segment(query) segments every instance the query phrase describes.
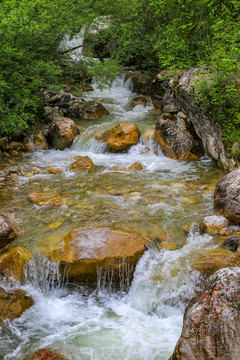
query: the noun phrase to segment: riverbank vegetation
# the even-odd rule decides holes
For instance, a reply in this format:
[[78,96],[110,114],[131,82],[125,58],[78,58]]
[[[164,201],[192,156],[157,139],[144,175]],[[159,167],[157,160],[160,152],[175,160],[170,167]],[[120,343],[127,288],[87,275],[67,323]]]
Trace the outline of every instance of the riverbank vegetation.
[[[41,119],[42,104],[39,89],[55,83],[68,72],[66,63],[67,55],[60,51],[59,47],[66,34],[75,35],[82,27],[87,27],[98,17],[107,15],[109,24],[98,33],[98,44],[100,36],[107,41],[111,61],[102,62],[94,69],[81,65],[78,74],[79,81],[83,81],[101,70],[101,74],[116,74],[116,63],[119,67],[133,65],[145,71],[155,74],[164,69],[180,71],[190,67],[204,67],[208,75],[197,81],[195,95],[202,109],[222,124],[225,143],[229,148],[240,136],[240,98],[239,94],[240,84],[239,66],[240,56],[239,42],[240,36],[240,3],[236,0],[178,0],[123,0],[117,1],[102,0],[60,0],[56,2],[43,0],[2,0],[0,10],[0,122],[0,134],[8,134],[18,131],[26,126],[29,122]],[[96,47],[96,42],[92,44]]]

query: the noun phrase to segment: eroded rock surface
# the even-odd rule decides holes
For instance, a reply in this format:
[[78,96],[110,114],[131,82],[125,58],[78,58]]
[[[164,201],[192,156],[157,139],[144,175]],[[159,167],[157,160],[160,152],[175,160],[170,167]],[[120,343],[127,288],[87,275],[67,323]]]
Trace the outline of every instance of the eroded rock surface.
[[177,114],[163,113],[159,118],[156,124],[154,137],[156,142],[159,144],[164,155],[169,157],[173,159],[182,160],[196,160],[203,156],[203,151],[199,140],[193,130],[190,121],[184,113],[178,112]]
[[17,246],[0,255],[0,270],[5,276],[5,280],[9,280],[11,277],[16,280],[22,282],[24,278],[24,270],[26,265],[31,258],[32,256],[30,252],[26,249],[23,247]]
[[230,173],[225,176],[217,183],[214,195],[214,210],[217,214],[225,216],[229,221],[230,223],[235,224],[240,224],[240,171],[237,170]]
[[108,146],[109,150],[113,151],[114,152],[122,152],[127,151],[131,148],[130,147],[137,144],[140,136],[140,132],[137,126],[137,125],[134,124],[130,122],[123,122],[113,127],[112,129],[108,130],[101,135],[96,137],[96,138],[99,142],[106,143]]
[[174,353],[170,360],[211,360],[215,359],[222,360],[238,360],[240,352],[240,339],[239,335],[240,331],[240,267],[228,268],[220,270],[209,278],[204,289],[192,298],[185,312],[184,317],[182,333],[175,348]]

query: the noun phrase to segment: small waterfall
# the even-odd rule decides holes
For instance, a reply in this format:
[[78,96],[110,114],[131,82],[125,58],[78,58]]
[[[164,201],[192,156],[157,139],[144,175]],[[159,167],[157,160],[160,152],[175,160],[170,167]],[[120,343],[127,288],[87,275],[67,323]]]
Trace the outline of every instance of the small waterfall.
[[66,273],[63,277],[59,270],[60,264],[59,262],[51,262],[47,257],[41,254],[32,258],[27,265],[25,272],[25,283],[40,291],[42,293],[46,295],[50,294],[56,289],[60,289],[63,285],[63,283],[66,277]]

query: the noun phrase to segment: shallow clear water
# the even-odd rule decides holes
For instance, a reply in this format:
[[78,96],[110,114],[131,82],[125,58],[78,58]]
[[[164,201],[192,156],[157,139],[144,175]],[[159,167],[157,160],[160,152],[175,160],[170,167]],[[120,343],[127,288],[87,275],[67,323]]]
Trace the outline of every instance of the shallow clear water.
[[[195,254],[203,248],[215,246],[213,240],[209,235],[191,234],[187,237],[182,228],[191,221],[200,223],[204,216],[213,213],[212,206],[214,186],[223,174],[207,156],[198,161],[187,163],[166,158],[152,140],[146,141],[142,135],[138,145],[132,147],[127,154],[109,154],[103,146],[93,138],[122,120],[137,123],[142,134],[154,125],[159,113],[151,107],[136,106],[133,110],[130,103],[135,94],[130,91],[129,84],[124,84],[122,79],[117,79],[109,90],[96,90],[86,95],[86,99],[102,100],[111,114],[96,121],[79,121],[78,125],[83,129],[71,148],[63,151],[50,150],[37,152],[17,158],[3,159],[1,167],[6,172],[18,169],[22,175],[14,179],[7,177],[5,186],[0,191],[0,209],[11,213],[20,228],[20,236],[11,246],[22,245],[34,253],[44,239],[62,234],[77,226],[100,225],[135,230],[151,238],[148,249],[138,263],[131,286],[123,291],[115,291],[101,281],[96,285],[82,286],[74,284],[64,285],[59,283],[58,263],[52,264],[44,258],[39,258],[31,263],[26,276],[26,289],[34,298],[35,304],[18,319],[10,322],[6,321],[0,329],[1,342],[0,359],[25,359],[36,350],[43,347],[54,349],[71,359],[167,360],[171,354],[181,332],[183,312],[199,281],[199,273],[192,270],[191,265]],[[58,208],[49,206],[40,207],[30,202],[27,198],[30,193],[42,191],[54,192],[69,199],[69,205]],[[69,166],[77,155],[88,155],[98,167],[90,173],[69,171]],[[129,172],[124,170],[136,162],[141,163],[143,171]],[[170,251],[162,249],[162,240],[176,245],[176,250]],[[60,168],[63,172],[59,175],[47,175],[47,168]],[[118,190],[118,196],[111,195],[111,190]],[[51,274],[50,280],[46,281],[46,274]]]

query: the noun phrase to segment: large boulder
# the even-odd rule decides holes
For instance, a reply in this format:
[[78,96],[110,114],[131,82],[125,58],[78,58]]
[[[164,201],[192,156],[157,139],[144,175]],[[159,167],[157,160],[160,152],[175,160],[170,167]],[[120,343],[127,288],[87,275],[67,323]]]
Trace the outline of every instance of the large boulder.
[[67,360],[67,358],[62,355],[59,354],[50,350],[46,349],[41,349],[37,351],[29,358],[27,359],[30,360]]
[[211,360],[215,359],[222,360],[238,360],[240,352],[240,339],[239,335],[240,331],[240,267],[228,268],[220,270],[209,278],[203,290],[197,293],[191,300],[184,314],[183,327],[181,336],[177,343],[173,354],[170,360]]
[[95,101],[87,101],[89,102],[85,102],[81,107],[79,113],[80,117],[85,120],[95,120],[100,118],[106,115],[109,115],[109,111],[100,103]]
[[96,138],[99,142],[106,143],[108,146],[109,150],[113,151],[114,152],[121,152],[128,151],[132,145],[136,145],[138,142],[140,136],[140,132],[137,126],[137,125],[134,124],[130,122],[123,122],[106,131],[102,134],[101,135],[96,137]]
[[0,249],[4,247],[13,240],[17,235],[16,227],[15,226],[10,218],[10,217],[8,214],[0,212]]
[[152,76],[151,76],[140,71],[130,71],[125,75],[126,80],[130,78],[132,82],[132,91],[143,95],[150,95],[151,91],[151,87],[153,79]]
[[193,266],[196,270],[203,272],[205,275],[209,276],[213,274],[215,272],[223,268],[229,267],[240,266],[240,259],[238,255],[231,251],[226,249],[219,248],[215,248],[215,249],[203,251],[199,254],[199,257],[197,261]]
[[180,112],[176,114],[164,113],[159,118],[156,124],[154,137],[156,142],[159,144],[164,155],[169,157],[173,159],[182,160],[196,160],[203,156],[203,152],[202,147],[198,138],[193,130],[190,122],[186,115]]
[[25,267],[31,258],[32,256],[30,252],[26,249],[23,247],[18,246],[13,248],[12,248],[6,252],[2,253],[0,256],[0,270],[6,281],[12,278],[18,281],[22,282],[24,279],[24,273]]
[[146,237],[134,232],[129,232],[108,227],[95,227],[91,228],[85,227],[80,227],[72,230],[62,238],[57,238],[53,237],[48,239],[42,243],[37,252],[42,252],[52,261],[59,261],[64,274],[67,270],[68,278],[74,281],[97,281],[97,275],[99,271],[109,270],[112,276],[117,280],[125,274],[130,277],[133,275],[134,268],[137,262],[144,252],[145,246],[149,239]]
[[214,195],[214,211],[218,214],[225,216],[229,221],[230,223],[235,224],[240,224],[240,205],[239,207],[240,201],[240,171],[237,170],[230,173],[225,176],[217,183]]
[[16,318],[21,316],[24,311],[29,308],[34,304],[33,299],[29,296],[27,295],[26,291],[24,291],[20,289],[9,290],[7,291],[0,287],[0,326],[2,322],[3,321],[7,319],[12,320]]
[[74,139],[78,133],[78,129],[75,123],[72,119],[64,117],[59,117],[50,125],[49,129],[50,145],[55,149],[63,150],[71,145]]

